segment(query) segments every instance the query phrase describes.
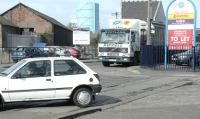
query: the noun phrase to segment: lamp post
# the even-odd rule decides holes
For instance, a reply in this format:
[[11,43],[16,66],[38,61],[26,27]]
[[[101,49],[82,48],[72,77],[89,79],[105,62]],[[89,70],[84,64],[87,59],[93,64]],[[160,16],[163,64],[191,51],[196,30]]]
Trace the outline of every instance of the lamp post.
[[115,17],[114,18],[118,19],[120,15],[120,13],[119,12],[115,12],[111,14]]
[[152,12],[152,0],[148,0],[148,7],[147,14],[148,12],[147,25],[148,29],[147,30],[147,45],[152,45],[151,32],[151,26]]

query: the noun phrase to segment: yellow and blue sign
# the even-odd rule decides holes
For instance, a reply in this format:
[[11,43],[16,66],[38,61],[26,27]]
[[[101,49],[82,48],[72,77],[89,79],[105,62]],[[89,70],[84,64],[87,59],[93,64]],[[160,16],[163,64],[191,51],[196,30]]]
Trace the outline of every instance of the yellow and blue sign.
[[[167,49],[172,50],[187,50],[192,49],[192,46],[196,47],[196,12],[197,14],[195,4],[190,0],[173,0],[169,5],[167,9],[166,25],[165,44],[165,69],[167,69]],[[181,47],[183,46],[188,46],[186,47]]]

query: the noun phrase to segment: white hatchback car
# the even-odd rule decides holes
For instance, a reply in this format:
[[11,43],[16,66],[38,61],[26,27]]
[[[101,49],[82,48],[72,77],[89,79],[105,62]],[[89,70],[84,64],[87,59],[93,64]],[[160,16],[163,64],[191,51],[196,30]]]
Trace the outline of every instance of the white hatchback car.
[[92,102],[96,94],[100,93],[102,87],[99,80],[99,75],[88,67],[83,63],[76,58],[68,57],[47,57],[43,58],[32,58],[24,59],[20,61],[4,71],[0,73],[0,108],[3,109],[5,103],[9,102],[28,101],[46,100],[63,99],[71,99],[77,106],[81,107],[85,107],[89,106]]

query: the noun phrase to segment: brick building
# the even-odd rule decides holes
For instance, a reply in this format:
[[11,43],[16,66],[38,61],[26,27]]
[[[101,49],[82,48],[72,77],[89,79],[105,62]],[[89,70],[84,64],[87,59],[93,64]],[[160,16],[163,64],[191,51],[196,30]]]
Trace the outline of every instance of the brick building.
[[[152,0],[152,4],[151,2],[152,8],[152,22],[151,20],[152,25],[151,27],[153,32],[155,33],[151,33],[152,43],[154,45],[164,45],[164,41],[165,25],[165,15],[162,3],[162,1],[158,0]],[[124,19],[141,19],[139,20],[147,21],[148,15],[147,9],[148,7],[148,0],[122,0],[121,3],[121,17]],[[146,39],[145,43],[148,40]],[[143,33],[146,34],[146,33],[147,32]]]
[[31,8],[21,3],[20,3],[8,10],[2,14],[0,15],[2,16],[6,19],[10,21],[18,26],[20,30],[20,34],[25,35],[37,35],[41,36],[42,40],[45,42],[49,45],[58,45],[63,46],[72,45],[72,30],[71,30],[56,20],[50,17]]
[[18,26],[17,26],[10,21],[6,19],[5,18],[0,16],[0,49],[2,47],[6,47],[7,45],[7,41],[6,43],[7,39],[7,35],[10,34],[19,34],[19,30]]

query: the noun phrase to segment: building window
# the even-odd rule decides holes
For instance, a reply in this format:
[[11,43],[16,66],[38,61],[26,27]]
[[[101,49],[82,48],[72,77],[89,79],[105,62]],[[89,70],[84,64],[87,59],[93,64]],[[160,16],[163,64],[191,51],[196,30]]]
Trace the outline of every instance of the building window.
[[20,34],[25,35],[31,35],[29,34],[34,33],[34,28],[20,28]]

